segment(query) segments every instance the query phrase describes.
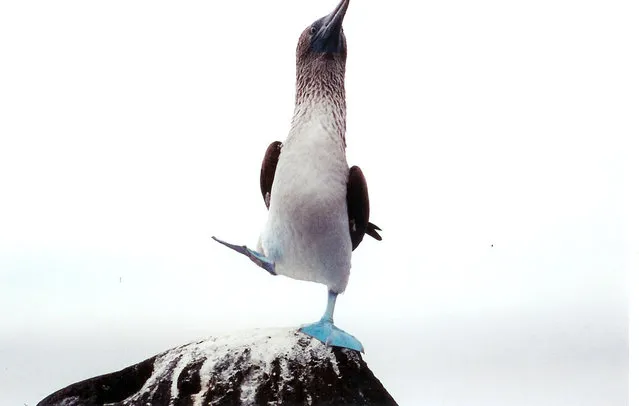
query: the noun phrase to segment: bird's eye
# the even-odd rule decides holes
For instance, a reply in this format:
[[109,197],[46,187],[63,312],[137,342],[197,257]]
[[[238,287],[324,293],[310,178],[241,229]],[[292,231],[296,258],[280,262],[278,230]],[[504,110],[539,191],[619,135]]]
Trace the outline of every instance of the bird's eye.
[[315,34],[317,30],[315,26],[311,26],[310,29],[310,35],[314,35]]

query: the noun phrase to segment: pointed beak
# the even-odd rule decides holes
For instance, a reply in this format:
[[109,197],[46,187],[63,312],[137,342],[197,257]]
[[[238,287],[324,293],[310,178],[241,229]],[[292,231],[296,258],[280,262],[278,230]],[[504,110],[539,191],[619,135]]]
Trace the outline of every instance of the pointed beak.
[[341,37],[342,27],[343,20],[349,5],[349,0],[341,0],[340,2],[334,11],[322,19],[322,25],[315,37],[313,43],[313,49],[317,52],[329,53],[333,52],[338,53],[345,51],[345,45]]
[[343,20],[349,5],[349,0],[341,0],[335,10],[330,14],[324,17],[324,24],[321,28],[319,34],[323,37],[328,37],[332,34],[339,34],[341,29]]

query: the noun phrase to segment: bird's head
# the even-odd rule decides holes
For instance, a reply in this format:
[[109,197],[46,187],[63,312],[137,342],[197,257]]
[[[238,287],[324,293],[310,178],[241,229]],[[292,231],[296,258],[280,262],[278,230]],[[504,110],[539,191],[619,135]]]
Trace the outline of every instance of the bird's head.
[[329,90],[334,87],[343,89],[343,85],[347,52],[346,39],[341,26],[349,4],[349,0],[341,0],[333,12],[324,17],[317,20],[305,29],[299,38],[296,55],[297,67],[298,97],[301,90],[310,90],[307,88],[319,85],[326,85],[330,88],[321,90]]

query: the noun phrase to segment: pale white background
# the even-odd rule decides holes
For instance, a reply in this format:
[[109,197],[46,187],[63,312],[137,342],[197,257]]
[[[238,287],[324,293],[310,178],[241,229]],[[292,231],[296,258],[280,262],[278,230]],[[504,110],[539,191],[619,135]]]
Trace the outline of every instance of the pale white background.
[[[365,360],[401,405],[626,405],[628,384],[628,295],[625,271],[638,254],[628,224],[636,217],[633,203],[637,99],[637,15],[630,3],[567,1],[457,1],[435,2],[353,0],[344,24],[349,46],[347,77],[349,162],[363,168],[368,180],[373,221],[383,227],[383,243],[367,239],[354,254],[351,281],[336,310],[336,323],[360,338],[366,346]],[[293,108],[295,47],[300,31],[336,6],[335,0],[206,2],[118,1],[2,2],[0,10],[0,405],[33,405],[49,393],[76,381],[125,367],[171,347],[216,334],[257,327],[294,326],[319,318],[326,303],[324,286],[271,276],[209,239],[213,233],[234,242],[254,244],[266,216],[258,184],[262,153],[271,141],[285,138]]]

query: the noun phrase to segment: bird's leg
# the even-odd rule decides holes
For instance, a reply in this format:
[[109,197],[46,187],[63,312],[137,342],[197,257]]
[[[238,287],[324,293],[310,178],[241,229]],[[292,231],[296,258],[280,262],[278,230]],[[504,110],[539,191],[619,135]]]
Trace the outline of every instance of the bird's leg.
[[334,292],[329,289],[328,293],[328,297],[327,304],[324,315],[321,319],[321,321],[327,322],[332,324],[333,322],[333,315],[337,297],[337,293]]
[[333,322],[333,317],[335,305],[338,293],[329,290],[327,306],[324,314],[319,322],[304,326],[299,330],[302,332],[321,341],[327,345],[352,349],[360,352],[364,352],[361,342],[351,335],[336,327]]
[[275,271],[275,263],[271,260],[265,256],[255,251],[250,249],[246,246],[241,246],[228,243],[213,236],[212,238],[216,241],[225,246],[231,249],[248,257],[253,262],[257,265],[264,269],[268,272],[273,275],[277,275]]

